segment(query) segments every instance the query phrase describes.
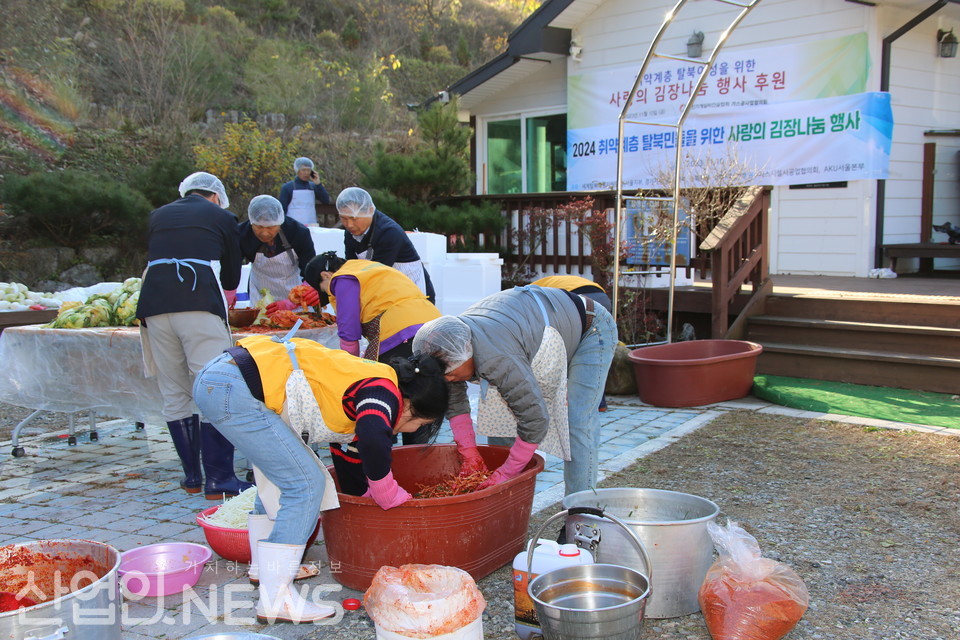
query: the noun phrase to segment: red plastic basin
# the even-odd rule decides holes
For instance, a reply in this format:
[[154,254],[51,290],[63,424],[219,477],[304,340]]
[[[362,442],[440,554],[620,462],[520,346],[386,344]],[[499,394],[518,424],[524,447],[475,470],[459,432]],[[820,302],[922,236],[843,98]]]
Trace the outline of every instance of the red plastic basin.
[[762,350],[762,346],[754,342],[734,340],[696,340],[639,348],[631,351],[628,356],[634,366],[637,388],[641,400],[650,405],[662,407],[684,407],[705,405],[743,397],[750,393],[756,368],[756,361]]
[[[536,474],[543,470],[544,461],[538,454],[519,476],[507,482],[462,496],[411,500],[398,507],[384,511],[372,499],[338,493],[340,508],[324,512],[321,521],[333,578],[343,586],[365,592],[380,566],[397,566],[410,563],[435,564],[459,567],[478,580],[510,562],[525,544],[535,488]],[[458,473],[459,463],[455,445],[414,445],[394,448],[392,469],[397,482],[413,495],[419,485],[434,484]],[[479,446],[479,450],[489,468],[494,469],[505,460],[509,452],[507,447]]]

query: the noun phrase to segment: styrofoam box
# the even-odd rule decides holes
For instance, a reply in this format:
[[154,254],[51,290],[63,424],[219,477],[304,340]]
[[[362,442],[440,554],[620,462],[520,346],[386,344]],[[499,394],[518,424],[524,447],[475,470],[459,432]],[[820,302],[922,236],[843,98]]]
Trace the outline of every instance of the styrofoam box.
[[421,259],[428,267],[433,266],[439,268],[444,262],[447,252],[447,241],[446,236],[439,234],[423,232],[406,232],[408,236]]
[[444,267],[447,255],[446,250],[447,242],[445,236],[438,234],[422,232],[406,232],[430,276],[438,303],[444,298],[445,292]]
[[444,297],[438,297],[438,306],[445,315],[456,315],[483,298],[501,290],[501,266],[503,261],[496,253],[454,253],[448,254],[442,271],[444,280]]
[[344,248],[344,231],[341,229],[333,229],[321,227],[309,226],[310,231],[314,246],[316,255],[329,251],[334,251],[339,257],[345,257]]

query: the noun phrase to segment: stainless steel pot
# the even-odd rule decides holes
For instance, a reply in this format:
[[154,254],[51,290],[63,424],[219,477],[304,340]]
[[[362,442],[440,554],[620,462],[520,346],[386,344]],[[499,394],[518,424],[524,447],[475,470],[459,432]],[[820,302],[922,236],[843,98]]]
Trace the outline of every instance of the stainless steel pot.
[[651,576],[652,593],[646,606],[646,618],[672,618],[699,611],[698,591],[713,560],[713,545],[707,530],[707,523],[716,519],[720,508],[710,500],[689,494],[666,490],[631,488],[611,488],[577,492],[564,498],[563,508],[571,510],[581,507],[593,507],[620,518],[643,543],[650,556],[651,568],[637,552],[631,539],[624,531],[601,518],[582,513],[569,515],[566,520],[567,541],[591,550],[596,562],[631,567]]
[[[20,591],[24,584],[59,584],[68,589],[70,584],[80,585],[77,581],[83,572],[92,572],[84,582],[93,581],[83,587],[33,606],[0,614],[0,640],[121,640],[121,603],[117,573],[120,563],[120,553],[112,546],[93,541],[61,539],[57,540],[45,540],[0,547],[0,591]],[[39,553],[53,559],[41,569],[37,566],[25,566],[18,556],[34,556]],[[56,572],[56,579],[47,579],[36,575],[40,570]]]

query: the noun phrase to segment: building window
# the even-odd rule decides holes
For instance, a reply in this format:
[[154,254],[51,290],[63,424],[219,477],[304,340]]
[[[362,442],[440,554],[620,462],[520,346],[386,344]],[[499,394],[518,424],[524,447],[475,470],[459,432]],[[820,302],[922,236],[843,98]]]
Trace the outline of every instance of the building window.
[[526,116],[514,119],[491,121],[487,123],[486,165],[486,192],[503,194],[516,193],[536,193],[566,190],[566,114]]

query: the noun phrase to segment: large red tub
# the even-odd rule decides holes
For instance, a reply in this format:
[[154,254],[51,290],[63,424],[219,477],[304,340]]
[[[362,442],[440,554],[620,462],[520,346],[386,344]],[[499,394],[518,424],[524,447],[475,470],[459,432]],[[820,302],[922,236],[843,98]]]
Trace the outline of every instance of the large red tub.
[[631,351],[628,356],[634,367],[638,392],[641,400],[650,405],[664,407],[681,407],[698,406],[740,398],[750,393],[756,368],[756,361],[762,350],[762,346],[754,342],[734,340],[696,340],[639,348]]
[[[411,500],[398,507],[384,511],[372,499],[338,493],[340,508],[323,512],[321,519],[332,577],[340,584],[359,591],[367,590],[377,569],[384,565],[397,566],[410,563],[435,564],[459,567],[478,580],[509,563],[525,544],[534,495],[536,474],[544,469],[544,461],[538,454],[519,476],[507,482],[462,496]],[[459,462],[455,444],[401,446],[393,450],[392,472],[400,485],[413,495],[419,485],[435,484],[459,472]],[[496,469],[509,455],[509,447],[478,446],[489,469]]]

